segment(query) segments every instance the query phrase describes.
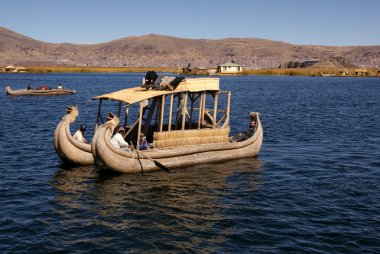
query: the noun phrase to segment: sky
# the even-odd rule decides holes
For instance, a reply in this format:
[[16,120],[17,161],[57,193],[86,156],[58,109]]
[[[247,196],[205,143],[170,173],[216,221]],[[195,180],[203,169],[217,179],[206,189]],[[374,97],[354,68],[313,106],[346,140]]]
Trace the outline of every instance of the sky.
[[156,34],[173,36],[182,38],[199,39],[246,38],[258,38],[284,42],[301,45],[349,46],[368,45],[380,45],[380,0],[237,0],[190,0],[186,1],[176,0],[42,0],[21,0],[13,1],[2,0],[0,6],[0,26],[41,41],[56,43],[94,44],[132,36],[139,36],[149,34]]

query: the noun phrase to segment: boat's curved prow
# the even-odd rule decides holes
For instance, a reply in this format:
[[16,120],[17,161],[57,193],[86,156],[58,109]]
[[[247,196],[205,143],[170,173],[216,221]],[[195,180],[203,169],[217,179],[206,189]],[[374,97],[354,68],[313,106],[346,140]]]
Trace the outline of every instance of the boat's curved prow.
[[10,86],[6,86],[6,93],[7,95],[11,95],[12,94],[12,90]]
[[70,124],[74,122],[78,115],[78,110],[76,106],[72,106],[67,108],[67,115],[64,116],[61,121],[57,126],[54,133],[54,147],[57,153],[61,160],[67,163],[73,164],[86,165],[90,165],[94,164],[93,157],[91,151],[91,145],[89,144],[79,142],[73,138],[70,132]]
[[23,89],[13,90],[10,86],[6,86],[6,95],[13,96],[39,96],[58,95],[65,95],[76,94],[76,90],[72,90],[65,88],[59,89],[55,88],[51,89],[50,88],[46,90],[44,89],[36,89],[38,88],[32,89]]
[[261,115],[257,112],[251,112],[250,115],[255,121],[256,119],[257,128],[255,133],[253,137],[252,137],[254,141],[253,140],[253,145],[252,147],[254,155],[257,155],[261,149],[261,148],[263,141],[263,129],[261,121],[259,115]]
[[[107,122],[100,126],[98,128],[95,134],[91,143],[91,149],[94,160],[94,164],[100,168],[104,168],[108,167],[104,164],[103,160],[99,159],[99,154],[103,153],[103,151],[108,149],[108,148],[105,144],[105,137],[110,137],[113,132],[113,131],[119,123],[119,118],[115,117],[109,118],[109,116]],[[108,151],[104,152],[108,154]]]

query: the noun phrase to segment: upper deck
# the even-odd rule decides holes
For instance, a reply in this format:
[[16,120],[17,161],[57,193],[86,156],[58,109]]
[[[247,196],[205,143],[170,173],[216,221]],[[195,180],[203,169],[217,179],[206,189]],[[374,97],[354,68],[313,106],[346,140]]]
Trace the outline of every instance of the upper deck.
[[182,92],[196,92],[215,91],[219,91],[219,78],[185,78],[173,91],[167,90],[146,90],[141,87],[136,87],[125,89],[110,93],[97,96],[92,99],[101,99],[121,101],[126,103],[131,104],[153,98],[158,96],[177,93]]

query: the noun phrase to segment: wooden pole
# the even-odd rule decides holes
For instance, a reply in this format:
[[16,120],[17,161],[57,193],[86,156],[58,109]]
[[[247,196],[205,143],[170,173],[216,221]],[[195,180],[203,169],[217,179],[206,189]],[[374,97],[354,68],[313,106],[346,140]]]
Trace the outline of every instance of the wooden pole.
[[102,99],[100,99],[99,103],[97,116],[96,123],[96,128],[97,128],[99,120],[101,117],[101,113]]
[[139,140],[141,132],[142,121],[143,113],[144,104],[141,100],[140,104],[139,115],[139,119],[138,130],[136,144],[136,149],[139,150]]
[[159,132],[162,132],[163,128],[163,124],[164,112],[165,96],[166,95],[162,95],[161,102],[160,120],[159,123],[160,127],[159,128]]
[[178,128],[178,122],[179,114],[178,110],[179,110],[181,104],[179,103],[181,103],[182,95],[184,93],[180,93],[180,95],[179,93],[177,97],[178,99],[178,100],[176,112],[175,128],[176,131]]
[[[157,106],[157,100],[155,97],[152,102],[152,104],[149,110],[147,117],[145,121],[143,133],[147,133],[149,129],[152,117],[153,117],[153,114]],[[144,103],[143,104],[144,106]]]
[[218,99],[218,94],[219,93],[215,92],[214,97],[214,107],[213,122],[213,128],[217,127],[216,126],[217,109]]
[[205,110],[206,100],[206,93],[204,93],[203,96],[203,101],[201,109],[201,123],[205,122],[204,121]]
[[170,101],[169,115],[168,124],[168,131],[172,130],[171,129],[172,121],[172,114],[173,100],[174,94],[171,94]]
[[131,126],[127,132],[124,136],[125,139],[134,129],[139,121],[139,119],[136,119],[136,120]]
[[122,105],[121,101],[119,101],[118,110],[118,115],[117,113],[118,118],[120,118],[121,112],[121,103]]
[[226,116],[226,122],[230,123],[229,122],[230,116],[230,104],[231,96],[231,92],[228,92],[227,95],[227,101]]
[[198,129],[200,129],[202,120],[202,109],[204,93],[202,91],[200,98],[199,104],[199,108],[198,113],[199,111],[198,120]]
[[191,103],[190,110],[189,116],[190,114],[189,121],[189,129],[193,128],[192,127],[192,123],[193,117],[192,118],[194,108],[195,94],[190,94],[190,99]]
[[187,98],[188,94],[189,93],[185,92],[185,95],[183,99],[182,112],[182,123],[181,130],[184,130],[185,128],[186,117],[187,109]]

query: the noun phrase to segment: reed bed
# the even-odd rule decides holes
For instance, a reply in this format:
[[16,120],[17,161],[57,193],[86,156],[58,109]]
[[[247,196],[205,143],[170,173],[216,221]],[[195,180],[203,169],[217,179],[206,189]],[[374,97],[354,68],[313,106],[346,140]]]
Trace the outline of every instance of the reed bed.
[[164,132],[155,132],[154,137],[154,146],[157,148],[178,147],[179,146],[194,145],[216,143],[224,143],[228,142],[229,135],[230,129],[228,128],[217,128],[213,129],[203,129],[185,130],[187,131],[180,130],[176,130]]
[[325,73],[326,74],[334,74],[338,75],[339,73],[339,69],[317,69],[295,68],[264,68],[262,69],[247,69],[243,70],[242,74],[245,75],[259,75],[280,76],[321,76],[321,72]]
[[[25,73],[143,73],[152,70],[158,72],[182,74],[182,70],[180,68],[172,67],[96,67],[74,66],[31,66],[23,68]],[[342,68],[262,68],[260,69],[244,69],[241,73],[232,75],[255,75],[278,76],[321,76],[321,73],[338,76],[342,76]],[[356,77],[361,76],[376,77],[380,77],[380,70],[377,68],[365,68],[368,70],[368,74],[364,75],[359,74],[358,76],[355,72],[358,68],[345,68],[349,72],[344,76],[352,76]],[[4,72],[4,68],[0,68],[0,72]],[[204,76],[204,73],[197,76]]]
[[58,66],[35,66],[31,67],[25,67],[26,72],[31,73],[135,73],[146,72],[150,70],[153,70],[157,72],[167,72],[176,73],[180,70],[176,68],[166,67],[112,67],[74,67],[64,66],[66,67]]
[[[260,75],[279,76],[283,75],[284,76],[321,76],[321,73],[326,74],[331,74],[337,76],[342,76],[342,68],[265,68],[261,69],[244,69],[241,75]],[[365,76],[380,76],[378,69],[374,68],[367,68],[369,74]],[[344,76],[362,76],[364,75],[356,75],[354,71],[358,68],[346,68],[347,72],[349,73]]]

